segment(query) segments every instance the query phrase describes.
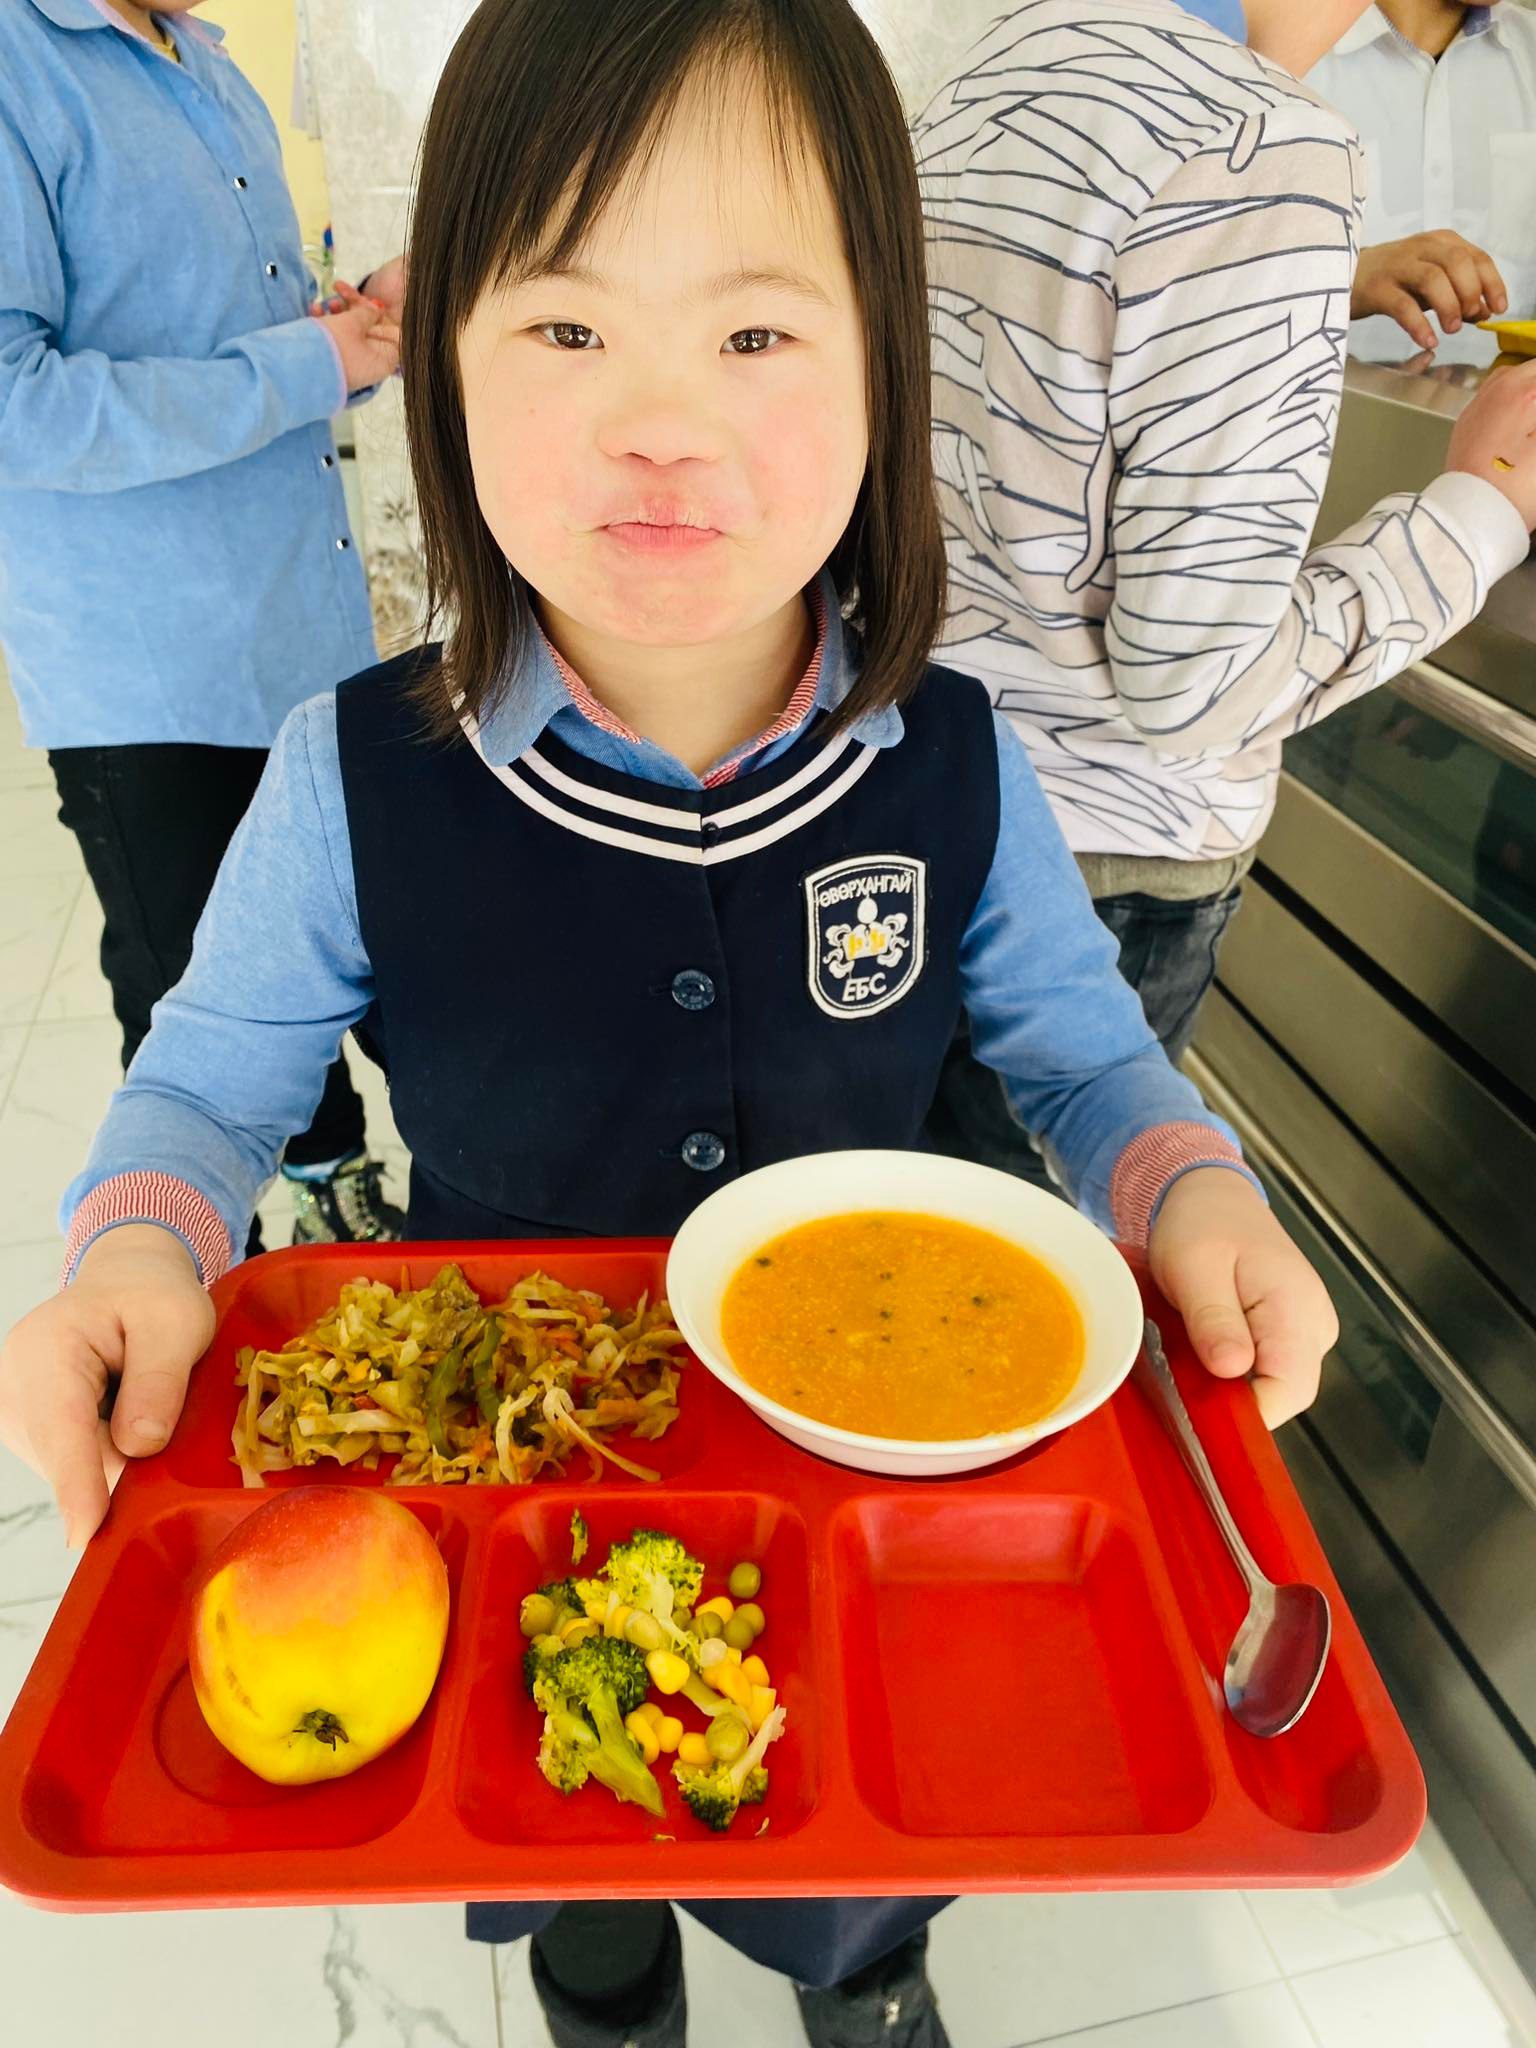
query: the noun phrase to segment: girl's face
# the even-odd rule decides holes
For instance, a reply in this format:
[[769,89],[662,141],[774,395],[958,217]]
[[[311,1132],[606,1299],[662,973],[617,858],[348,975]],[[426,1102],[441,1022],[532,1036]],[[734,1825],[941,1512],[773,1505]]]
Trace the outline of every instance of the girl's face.
[[483,294],[458,342],[462,396],[479,509],[507,560],[543,600],[593,635],[653,647],[689,647],[746,633],[789,605],[821,569],[847,526],[866,467],[868,439],[862,326],[832,198],[813,157],[786,184],[756,90],[684,92],[666,138],[643,171],[625,182],[566,272],[532,274]]

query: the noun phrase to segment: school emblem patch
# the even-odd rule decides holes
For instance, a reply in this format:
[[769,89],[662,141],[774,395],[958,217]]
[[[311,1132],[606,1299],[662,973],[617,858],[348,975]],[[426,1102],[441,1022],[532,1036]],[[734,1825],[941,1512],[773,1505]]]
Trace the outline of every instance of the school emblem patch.
[[921,974],[926,958],[926,862],[904,855],[883,853],[846,859],[820,869],[805,878],[808,932],[808,989],[814,1001],[828,1015],[842,1019],[868,1018],[892,1007],[908,994]]

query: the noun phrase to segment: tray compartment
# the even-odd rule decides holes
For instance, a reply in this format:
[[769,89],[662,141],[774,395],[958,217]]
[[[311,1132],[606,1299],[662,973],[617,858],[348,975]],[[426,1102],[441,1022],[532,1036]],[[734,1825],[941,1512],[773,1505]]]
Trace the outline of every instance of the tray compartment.
[[908,1496],[874,1495],[849,1503],[836,1522],[833,1551],[854,1781],[860,1794],[888,1827],[918,1836],[1056,1837],[1169,1834],[1193,1828],[1211,1804],[1212,1784],[1187,1692],[1156,1621],[1143,1564],[1127,1524],[1094,1499],[1053,1495],[977,1498],[915,1493]]
[[[775,1842],[801,1827],[818,1805],[821,1771],[820,1705],[825,1699],[819,1646],[812,1641],[807,1529],[797,1513],[765,1494],[711,1495],[668,1491],[663,1499],[619,1499],[617,1490],[537,1490],[501,1516],[490,1533],[478,1606],[466,1635],[466,1713],[452,1800],[463,1827],[481,1840],[510,1845],[538,1841],[556,1849],[571,1845],[648,1843],[657,1831],[712,1845],[725,1855],[754,1840],[764,1818]],[[570,1570],[569,1517],[579,1506],[592,1534],[587,1567],[600,1566],[611,1543],[650,1523],[680,1537],[706,1564],[705,1597],[724,1592],[730,1567],[747,1558],[762,1565],[768,1626],[760,1646],[789,1717],[786,1732],[769,1752],[770,1792],[763,1809],[745,1809],[727,1835],[714,1839],[689,1816],[671,1779],[669,1759],[653,1766],[664,1795],[667,1816],[661,1820],[593,1785],[565,1799],[542,1779],[535,1762],[543,1718],[523,1685],[519,1605],[524,1594]],[[684,1700],[676,1710],[689,1729],[703,1730],[703,1715]]]
[[[279,1349],[334,1303],[343,1284],[360,1277],[416,1287],[428,1283],[445,1263],[458,1263],[484,1300],[496,1300],[519,1278],[540,1269],[568,1286],[596,1289],[615,1310],[628,1311],[645,1292],[654,1300],[664,1290],[665,1248],[629,1248],[566,1242],[522,1248],[503,1246],[398,1249],[390,1246],[316,1246],[261,1257],[238,1267],[221,1286],[222,1317],[211,1348],[194,1373],[181,1422],[155,1468],[167,1478],[197,1488],[243,1487],[229,1441],[242,1393],[234,1377],[240,1348]],[[708,1449],[706,1410],[712,1397],[729,1399],[683,1352],[684,1372],[679,1419],[660,1441],[640,1444],[627,1434],[613,1438],[614,1448],[672,1480],[692,1472]],[[392,1458],[373,1473],[327,1460],[295,1472],[266,1475],[265,1489],[307,1483],[382,1485],[388,1481]],[[567,1468],[565,1483],[585,1481],[589,1470],[586,1452],[577,1449]],[[603,1485],[654,1489],[605,1464]],[[443,1489],[420,1487],[401,1490],[430,1499]]]
[[[182,1503],[148,1522],[124,1541],[103,1591],[72,1649],[69,1679],[48,1719],[20,1795],[30,1834],[56,1853],[77,1857],[140,1855],[179,1851],[219,1858],[269,1850],[358,1846],[386,1833],[408,1814],[421,1792],[441,1702],[453,1683],[454,1624],[438,1686],[416,1726],[392,1749],[347,1778],[316,1786],[279,1787],[258,1778],[224,1750],[206,1726],[195,1698],[185,1654],[190,1584],[199,1567],[256,1501],[239,1497]],[[407,1501],[440,1544],[456,1602],[467,1545],[464,1529],[431,1506]]]
[[[1295,1729],[1267,1741],[1244,1733],[1224,1710],[1219,1715],[1222,1737],[1239,1783],[1253,1804],[1282,1827],[1304,1833],[1333,1834],[1360,1828],[1374,1816],[1386,1794],[1372,1743],[1342,1674],[1337,1637],[1341,1628],[1353,1627],[1335,1595],[1336,1641],[1315,1700]],[[1219,1701],[1226,1656],[1247,1611],[1247,1592],[1206,1506],[1141,1389],[1132,1385],[1118,1399],[1115,1413],[1151,1518],[1178,1606],[1214,1699]],[[1295,1554],[1275,1513],[1275,1496],[1236,1432],[1234,1405],[1207,1375],[1185,1370],[1178,1375],[1187,1404],[1247,1541],[1264,1571],[1277,1581],[1327,1579],[1326,1563],[1312,1538],[1313,1555]],[[1279,1453],[1264,1441],[1258,1455],[1278,1466]]]

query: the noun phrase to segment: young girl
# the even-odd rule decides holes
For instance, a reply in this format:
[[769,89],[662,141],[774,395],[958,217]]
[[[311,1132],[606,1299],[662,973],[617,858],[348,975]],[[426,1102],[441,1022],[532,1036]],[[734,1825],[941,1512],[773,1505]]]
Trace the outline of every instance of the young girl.
[[[410,428],[434,603],[447,642],[374,670],[294,713],[218,880],[187,977],[167,1000],[70,1196],[72,1285],[16,1328],[0,1361],[0,1433],[50,1476],[76,1543],[102,1518],[111,1466],[164,1444],[213,1318],[203,1287],[229,1265],[287,1132],[304,1123],[344,1030],[362,1024],[389,1070],[397,1120],[413,1154],[412,1237],[667,1233],[723,1178],[806,1150],[915,1143],[961,1007],[1031,1126],[1047,1132],[1086,1211],[1149,1256],[1211,1370],[1256,1374],[1272,1422],[1307,1404],[1336,1327],[1322,1286],[1271,1217],[1232,1141],[1153,1041],[1018,745],[972,680],[926,665],[943,608],[944,568],[931,484],[922,226],[898,93],[846,0],[485,0],[447,66],[424,143],[403,344]],[[796,1983],[813,2042],[943,2048],[921,1952],[935,1900],[696,1903],[691,1912]],[[684,2000],[669,1908],[472,1908],[471,1934],[496,1941],[535,1931],[534,1973],[557,2043],[681,2048]],[[847,974],[831,926],[903,910],[911,942],[892,963]],[[109,1435],[97,1412],[111,1376],[122,1376]]]

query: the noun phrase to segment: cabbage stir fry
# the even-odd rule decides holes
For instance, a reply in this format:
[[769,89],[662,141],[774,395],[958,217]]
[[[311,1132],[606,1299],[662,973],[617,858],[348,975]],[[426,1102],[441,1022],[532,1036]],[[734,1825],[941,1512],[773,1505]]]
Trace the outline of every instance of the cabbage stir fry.
[[247,1486],[261,1486],[264,1473],[331,1460],[376,1469],[382,1456],[398,1456],[389,1484],[525,1484],[583,1451],[596,1478],[606,1460],[641,1480],[658,1480],[659,1473],[618,1454],[606,1439],[623,1430],[642,1440],[657,1440],[677,1418],[682,1340],[665,1302],[642,1300],[622,1322],[595,1292],[570,1289],[539,1273],[518,1281],[504,1300],[487,1308],[456,1266],[449,1264],[424,1288],[398,1291],[379,1280],[345,1284],[336,1305],[279,1351],[241,1350],[236,1378],[245,1391],[233,1432],[234,1455]]

